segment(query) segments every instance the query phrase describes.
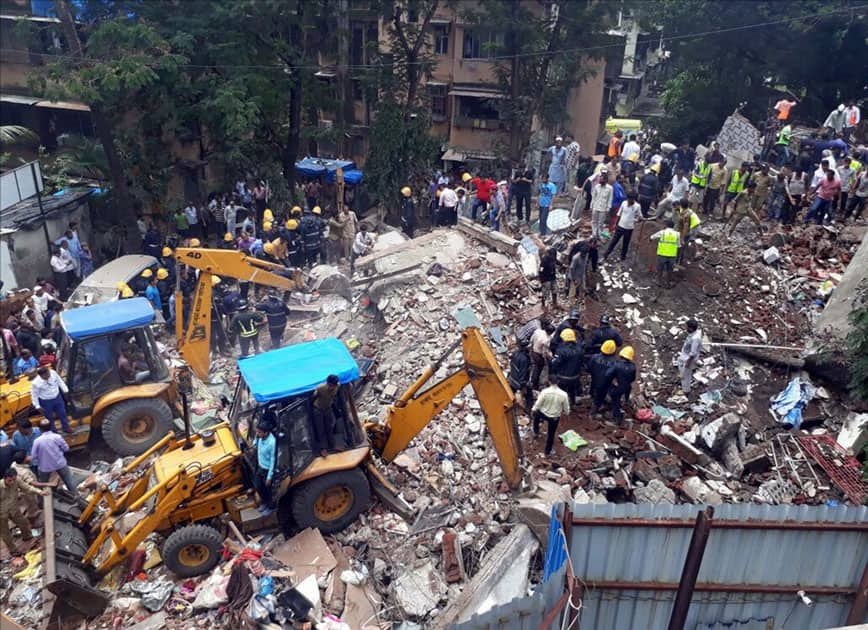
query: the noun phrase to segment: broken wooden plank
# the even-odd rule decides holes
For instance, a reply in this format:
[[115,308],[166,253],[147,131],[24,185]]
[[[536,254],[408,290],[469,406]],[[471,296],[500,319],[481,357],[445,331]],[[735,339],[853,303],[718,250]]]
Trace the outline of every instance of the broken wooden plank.
[[373,284],[374,282],[392,277],[413,271],[421,267],[422,262],[420,261],[401,268],[356,279],[351,282],[351,286],[356,287]]
[[472,221],[464,217],[459,217],[457,228],[461,231],[484,243],[490,247],[505,254],[516,255],[520,242],[519,241],[496,231],[491,231],[484,227],[476,224]]

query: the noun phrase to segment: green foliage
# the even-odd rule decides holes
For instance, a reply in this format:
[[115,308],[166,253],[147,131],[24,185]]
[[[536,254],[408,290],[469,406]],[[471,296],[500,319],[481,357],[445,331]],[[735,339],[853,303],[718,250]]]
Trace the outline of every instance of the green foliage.
[[23,144],[38,144],[39,138],[37,134],[26,127],[15,125],[0,125],[0,145]]
[[[745,101],[744,114],[756,121],[761,120],[780,95],[771,86],[786,86],[800,101],[793,114],[796,121],[811,125],[820,125],[828,112],[845,99],[859,97],[868,71],[868,55],[864,55],[868,26],[866,7],[848,8],[845,4],[808,0],[790,5],[783,12],[780,2],[755,0],[644,0],[626,4],[648,29],[661,28],[663,36],[677,38],[665,43],[672,53],[670,64],[673,73],[664,93],[665,119],[661,126],[675,138],[688,138],[693,142],[703,142],[718,131],[724,119]],[[695,37],[687,36],[697,32],[708,33]]]
[[850,317],[852,328],[847,338],[848,349],[851,360],[851,368],[852,374],[850,386],[852,394],[862,400],[868,401],[868,306],[863,306],[852,311]]

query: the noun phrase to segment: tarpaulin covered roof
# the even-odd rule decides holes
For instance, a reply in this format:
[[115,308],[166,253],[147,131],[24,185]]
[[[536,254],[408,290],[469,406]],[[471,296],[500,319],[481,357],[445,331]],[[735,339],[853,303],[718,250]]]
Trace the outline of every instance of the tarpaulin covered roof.
[[87,306],[63,311],[61,317],[62,324],[67,334],[74,340],[124,330],[149,324],[154,321],[155,316],[153,308],[148,300],[142,297],[133,298]]
[[[353,185],[358,184],[362,179],[363,175],[363,171],[356,169],[344,169],[343,174],[345,183]],[[329,171],[326,175],[326,181],[330,183],[336,182],[336,170],[334,171]]]
[[352,161],[344,160],[339,160],[311,157],[307,157],[302,160],[296,162],[295,165],[296,170],[300,175],[308,177],[319,177],[324,175],[333,177],[338,168],[342,168],[345,172],[351,169],[355,169],[356,164]]
[[344,344],[335,337],[289,346],[252,357],[238,360],[238,365],[242,376],[255,400],[260,404],[309,392],[324,382],[331,373],[337,375],[341,384],[352,382],[360,376],[358,365]]

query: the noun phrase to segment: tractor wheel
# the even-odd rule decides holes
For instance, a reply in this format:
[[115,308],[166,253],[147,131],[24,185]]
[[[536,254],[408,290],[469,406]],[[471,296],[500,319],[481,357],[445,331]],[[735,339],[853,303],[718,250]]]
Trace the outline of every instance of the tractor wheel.
[[180,578],[194,577],[209,572],[219,561],[224,538],[216,529],[207,525],[196,524],[186,526],[176,530],[170,534],[163,545],[162,556],[165,565]]
[[368,479],[359,468],[334,472],[306,481],[293,491],[291,499],[291,511],[296,524],[301,528],[313,527],[325,534],[338,532],[354,521],[369,505],[371,497]]
[[172,428],[173,414],[168,404],[161,398],[137,398],[123,401],[111,406],[103,418],[102,431],[104,440],[117,454],[123,456],[140,455],[164,437]]

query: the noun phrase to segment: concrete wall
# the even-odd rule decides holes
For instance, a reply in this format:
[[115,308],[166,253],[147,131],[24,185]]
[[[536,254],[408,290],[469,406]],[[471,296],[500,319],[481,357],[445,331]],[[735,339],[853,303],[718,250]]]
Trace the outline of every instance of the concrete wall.
[[605,61],[594,62],[595,75],[591,76],[582,84],[571,90],[567,104],[566,111],[570,118],[567,124],[567,128],[581,145],[583,155],[593,155],[601,127],[601,118],[604,87],[604,75]]
[[850,262],[840,282],[827,303],[825,308],[815,322],[815,329],[816,333],[809,346],[815,351],[821,349],[825,339],[831,339],[833,346],[841,347],[835,342],[844,340],[852,328],[849,319],[850,312],[859,307],[868,305],[868,233],[861,243],[856,253]]

